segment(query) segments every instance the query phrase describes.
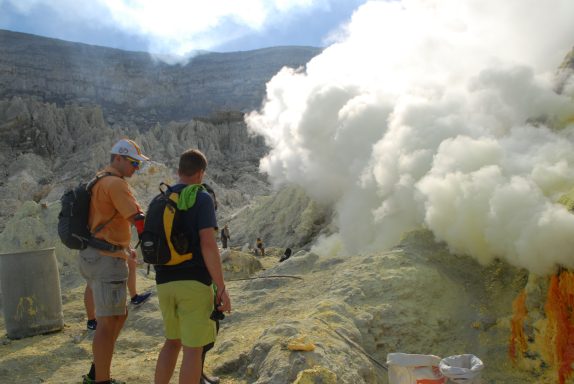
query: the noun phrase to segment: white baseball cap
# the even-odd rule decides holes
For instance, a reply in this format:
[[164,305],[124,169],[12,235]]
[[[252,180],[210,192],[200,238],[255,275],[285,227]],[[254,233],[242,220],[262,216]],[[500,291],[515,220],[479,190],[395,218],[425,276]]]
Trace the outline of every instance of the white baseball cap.
[[150,159],[144,155],[143,155],[138,145],[134,141],[127,139],[121,139],[112,147],[111,154],[116,154],[120,155],[127,156],[140,161],[145,161]]

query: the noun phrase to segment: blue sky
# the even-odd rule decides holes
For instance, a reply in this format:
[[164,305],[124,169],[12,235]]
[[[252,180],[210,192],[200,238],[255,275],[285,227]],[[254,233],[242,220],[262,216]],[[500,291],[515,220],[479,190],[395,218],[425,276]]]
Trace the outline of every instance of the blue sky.
[[183,55],[194,50],[227,51],[247,50],[280,45],[298,45],[327,46],[344,25],[348,23],[354,11],[368,0],[160,0],[0,0],[0,29],[4,29],[66,40],[129,50],[147,51],[162,54]]

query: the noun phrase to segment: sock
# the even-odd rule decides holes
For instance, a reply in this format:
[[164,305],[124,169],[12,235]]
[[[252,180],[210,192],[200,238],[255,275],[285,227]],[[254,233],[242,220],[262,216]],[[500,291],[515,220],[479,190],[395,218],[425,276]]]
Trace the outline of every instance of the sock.
[[90,370],[87,376],[91,379],[94,380],[95,380],[95,364],[92,362]]
[[106,380],[104,381],[99,381],[94,384],[111,384],[111,381],[110,380]]
[[130,298],[132,299],[130,300],[135,300],[133,299],[137,298],[138,294],[136,294]]

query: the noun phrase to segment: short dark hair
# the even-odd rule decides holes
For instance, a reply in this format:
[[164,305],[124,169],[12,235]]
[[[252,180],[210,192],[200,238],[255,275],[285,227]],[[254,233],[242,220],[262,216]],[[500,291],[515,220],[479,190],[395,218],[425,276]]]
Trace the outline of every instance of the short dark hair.
[[182,174],[187,176],[191,176],[201,170],[205,170],[207,167],[207,160],[204,154],[200,151],[196,149],[189,149],[183,153],[180,157],[178,171]]

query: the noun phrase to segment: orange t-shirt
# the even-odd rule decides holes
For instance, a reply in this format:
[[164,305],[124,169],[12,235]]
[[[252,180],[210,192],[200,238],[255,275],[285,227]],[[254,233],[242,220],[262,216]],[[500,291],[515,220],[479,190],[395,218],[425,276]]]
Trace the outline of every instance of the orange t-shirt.
[[[101,225],[108,223],[99,231],[93,235],[97,238],[102,239],[112,244],[120,246],[126,250],[129,248],[131,237],[131,230],[129,218],[142,210],[131,192],[128,184],[125,179],[119,177],[107,176],[99,180],[92,189],[92,193],[90,205],[89,226],[92,233]],[[124,258],[128,257],[128,253],[123,251],[113,252],[102,252],[103,254]],[[115,175],[121,175],[113,168],[108,166],[101,172],[109,172]]]

